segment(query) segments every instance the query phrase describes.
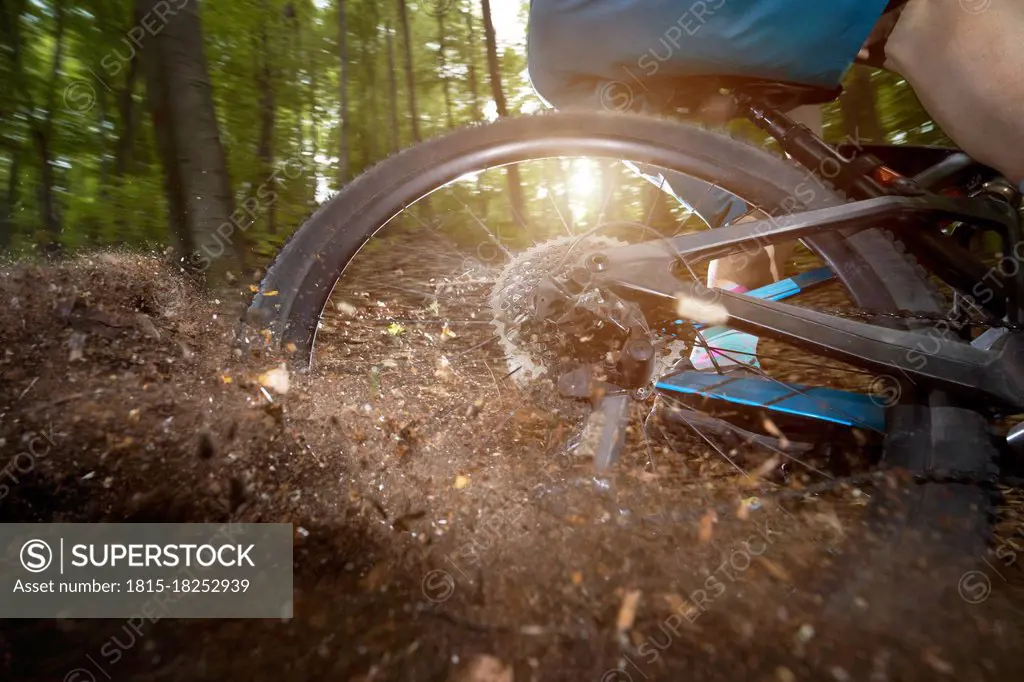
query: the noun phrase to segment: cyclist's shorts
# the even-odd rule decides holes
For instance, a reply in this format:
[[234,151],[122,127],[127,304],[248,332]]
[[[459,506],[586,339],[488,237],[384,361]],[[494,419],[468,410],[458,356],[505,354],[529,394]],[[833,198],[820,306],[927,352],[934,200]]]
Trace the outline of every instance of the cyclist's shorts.
[[645,84],[656,79],[698,75],[745,76],[832,88],[837,86],[889,2],[885,0],[532,0],[529,27],[529,67],[531,79],[540,95],[558,107],[593,102],[594,90],[618,82],[621,90],[642,94]]

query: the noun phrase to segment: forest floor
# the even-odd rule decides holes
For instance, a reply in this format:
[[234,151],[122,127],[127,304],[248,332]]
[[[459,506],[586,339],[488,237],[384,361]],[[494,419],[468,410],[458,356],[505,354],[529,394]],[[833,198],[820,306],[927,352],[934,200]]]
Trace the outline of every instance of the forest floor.
[[[545,403],[503,376],[497,348],[476,354],[490,327],[443,325],[467,295],[455,288],[433,303],[401,308],[384,288],[338,289],[324,324],[314,371],[290,374],[287,392],[263,391],[260,378],[277,360],[238,351],[234,341],[245,296],[203,297],[158,260],[123,254],[100,254],[59,265],[11,265],[0,277],[0,447],[4,466],[38,432],[52,444],[0,499],[0,520],[7,522],[287,522],[295,528],[294,617],[274,620],[158,620],[133,633],[123,621],[0,621],[0,678],[7,680],[431,680],[464,682],[546,680],[609,682],[653,680],[1024,680],[1024,555],[1024,523],[1019,495],[1006,490],[999,511],[1000,534],[978,556],[952,563],[926,541],[887,547],[872,526],[872,498],[891,494],[899,516],[902,482],[891,474],[872,487],[841,486],[830,492],[776,503],[771,493],[815,480],[796,466],[750,484],[701,437],[666,429],[648,443],[634,426],[624,459],[610,476],[596,479],[586,458],[565,450],[575,426],[571,412]],[[746,470],[761,466],[770,456],[739,445],[729,452]],[[835,456],[816,455],[814,467],[833,472]],[[371,271],[392,272],[408,264],[371,262]],[[977,572],[965,591],[964,566]]]

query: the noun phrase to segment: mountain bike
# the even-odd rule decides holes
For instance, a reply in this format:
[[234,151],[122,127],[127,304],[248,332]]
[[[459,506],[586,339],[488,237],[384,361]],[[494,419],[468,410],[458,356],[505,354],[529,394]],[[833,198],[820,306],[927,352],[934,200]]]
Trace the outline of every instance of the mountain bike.
[[[699,86],[666,88],[662,118],[626,113],[557,113],[515,118],[466,129],[408,148],[367,171],[326,202],[286,243],[253,298],[244,335],[306,368],[325,343],[341,347],[321,369],[343,372],[368,391],[386,395],[388,383],[417,393],[432,416],[462,414],[434,394],[487,394],[496,411],[529,397],[586,423],[574,445],[586,442],[598,473],[607,472],[621,451],[631,413],[656,402],[729,460],[722,437],[769,450],[794,468],[802,466],[800,448],[779,424],[798,424],[812,448],[844,431],[877,438],[885,467],[906,469],[918,480],[916,508],[922,518],[955,517],[965,524],[947,540],[967,550],[983,536],[1000,457],[1012,451],[1020,435],[999,421],[1024,409],[1020,194],[1007,180],[954,149],[829,144],[784,114],[795,105],[827,101],[838,93],[751,79],[709,79]],[[530,168],[529,163],[581,158],[607,160],[678,172],[707,182],[747,202],[745,218],[714,229],[699,229],[700,205],[680,218],[685,227],[669,233],[653,229],[645,219],[594,220],[581,229],[550,182],[524,182],[558,175],[566,166]],[[804,269],[761,289],[741,294],[704,287],[702,263],[793,239],[802,243]],[[542,205],[552,219],[537,243],[491,228],[478,199],[482,178],[497,168],[511,192]],[[701,345],[715,358],[701,330],[712,324],[725,324],[779,345],[776,361],[762,349],[761,362],[699,372],[686,365],[684,349]],[[775,152],[682,121],[708,93],[729,93],[736,119],[746,119],[772,139]],[[541,221],[534,215],[505,217],[522,232]],[[981,235],[995,236],[999,246],[978,253]],[[378,298],[406,295],[410,304],[397,308]],[[815,304],[814,293],[839,292],[829,305]],[[466,247],[465,231],[476,231],[482,239]],[[475,400],[465,413],[492,408]],[[501,200],[491,184],[489,202]]]

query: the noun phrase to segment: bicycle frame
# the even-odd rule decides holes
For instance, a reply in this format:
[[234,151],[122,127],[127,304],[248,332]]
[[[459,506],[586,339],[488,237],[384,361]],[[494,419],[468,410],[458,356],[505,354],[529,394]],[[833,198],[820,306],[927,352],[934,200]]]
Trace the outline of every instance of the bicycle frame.
[[[729,326],[777,338],[817,353],[876,371],[891,371],[914,382],[1017,411],[1024,409],[1024,336],[1016,331],[1004,334],[986,349],[951,338],[943,329],[905,330],[867,324],[773,301],[707,288],[697,281],[684,282],[675,275],[680,265],[689,270],[695,262],[728,255],[740,250],[840,230],[846,236],[881,225],[894,230],[915,254],[951,287],[995,319],[1022,320],[1020,305],[1024,300],[1019,277],[1012,284],[993,268],[988,268],[936,227],[940,220],[993,229],[1020,244],[1020,219],[1009,203],[989,196],[958,198],[937,194],[883,166],[872,154],[846,158],[802,125],[798,126],[781,112],[746,100],[745,105],[749,118],[779,141],[785,151],[810,170],[836,168],[834,184],[857,200],[842,206],[777,217],[590,253],[585,262],[585,277],[656,305],[672,308],[680,295],[719,303],[729,316]],[[943,170],[932,170],[928,184],[941,180]],[[951,165],[950,172],[963,171],[963,162]]]

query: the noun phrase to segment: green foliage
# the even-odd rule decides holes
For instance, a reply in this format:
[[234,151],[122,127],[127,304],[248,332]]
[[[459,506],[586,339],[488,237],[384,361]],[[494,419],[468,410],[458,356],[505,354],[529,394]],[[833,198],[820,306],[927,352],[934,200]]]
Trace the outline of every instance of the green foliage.
[[[156,248],[170,242],[168,211],[142,72],[131,65],[151,37],[139,28],[133,0],[5,0],[0,9],[0,199],[0,247],[19,252],[54,242],[66,250],[106,244]],[[337,189],[342,128],[338,0],[218,0],[201,4],[205,50],[236,206],[265,186],[276,192],[272,215],[267,211],[246,228],[246,236],[260,256],[268,257],[317,205]],[[419,125],[423,138],[438,135],[448,128],[495,118],[479,0],[407,0]],[[413,140],[397,0],[345,0],[348,71],[348,177],[352,177]],[[567,202],[576,166],[557,159],[523,168],[524,190],[536,229],[559,234],[565,224],[611,217],[626,219],[654,215],[670,223],[679,212],[630,182],[619,166],[595,167],[603,189],[616,188],[607,216],[594,206],[582,212]],[[870,78],[884,135],[892,143],[941,144],[949,142],[924,113],[906,83],[894,75],[875,70]],[[483,222],[506,232],[516,228],[507,204],[504,172],[487,172],[461,190],[434,197],[422,217],[470,211]],[[512,114],[531,113],[541,108],[526,79],[525,35],[511,37],[508,25],[499,27],[501,81]],[[46,167],[50,169],[60,234],[48,234],[41,199]],[[827,107],[826,134],[833,141],[843,138],[842,111],[837,103]],[[470,240],[472,220],[468,226],[442,228]],[[518,27],[525,26],[527,3],[522,0]],[[44,162],[39,139],[47,141],[50,162]],[[397,141],[391,127],[393,112],[397,121]],[[261,150],[261,140],[269,135],[270,146]]]
[[[51,123],[53,183],[62,229],[58,241],[65,250],[103,244],[151,247],[169,242],[168,217],[161,171],[141,72],[129,82],[131,59],[145,49],[148,36],[138,29],[133,0],[81,0],[72,7],[66,0],[13,0],[3,5],[0,68],[0,196],[10,217],[6,242],[17,253],[46,242],[38,197],[42,163],[35,139],[36,131]],[[222,139],[238,206],[269,181],[278,196],[274,204],[277,228],[271,234],[267,215],[246,230],[256,250],[268,256],[330,191],[336,191],[340,124],[340,67],[336,0],[228,0],[201,3],[204,39]],[[411,45],[422,135],[437,135],[449,125],[442,85],[447,79],[454,125],[478,121],[489,95],[480,7],[476,1],[459,0],[442,17],[445,36],[444,66],[439,58],[439,23],[434,0],[409,0]],[[390,31],[395,69],[402,70],[402,43],[395,0],[348,0],[350,178],[393,151],[389,123],[392,109],[398,112],[398,146],[412,142],[405,79],[396,74],[396,100],[391,100],[386,42]],[[270,166],[260,156],[261,98],[269,87],[274,111]],[[522,57],[510,50],[505,65],[506,88],[523,90]],[[58,8],[65,10],[61,65],[54,72]],[[284,180],[281,167],[302,168],[300,177]],[[471,93],[467,76],[471,62],[476,72],[477,91]],[[119,104],[128,86],[130,125]],[[118,148],[129,151],[118,169]],[[159,21],[149,27],[159,32]]]

